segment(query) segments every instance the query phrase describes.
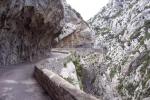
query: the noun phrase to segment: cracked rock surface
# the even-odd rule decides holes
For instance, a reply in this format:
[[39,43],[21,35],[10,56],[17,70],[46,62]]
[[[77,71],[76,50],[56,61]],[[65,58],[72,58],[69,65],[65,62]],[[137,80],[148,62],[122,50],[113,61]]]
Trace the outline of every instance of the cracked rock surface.
[[[96,75],[96,80],[93,84],[97,90],[95,91],[93,87],[93,89],[96,93],[98,95],[102,96],[104,100],[111,100],[115,99],[126,100],[146,100],[149,98],[150,94],[150,74],[149,76],[150,70],[150,1],[148,0],[110,0],[108,4],[95,16],[89,20],[89,23],[95,32],[96,33],[94,47],[97,48],[103,49],[104,53],[104,60],[102,64],[99,66],[101,67],[96,69],[100,72]],[[103,66],[106,70],[100,70]],[[105,72],[101,74],[99,74],[103,71]],[[104,80],[99,82],[98,80]],[[103,90],[103,92],[100,91]]]
[[58,34],[62,27],[62,21],[64,17],[64,11],[63,2],[60,0],[1,0],[0,3],[0,65],[4,65],[13,64],[19,63],[27,61],[31,61],[36,58],[41,58],[42,56],[46,56],[49,52],[51,47],[51,43],[55,34]]
[[25,62],[44,57],[48,55],[50,51],[51,47],[70,47],[87,46],[91,46],[90,44],[92,40],[92,35],[93,33],[86,22],[84,21],[78,12],[77,12],[68,5],[65,0],[1,0],[0,3],[0,65],[7,65]]

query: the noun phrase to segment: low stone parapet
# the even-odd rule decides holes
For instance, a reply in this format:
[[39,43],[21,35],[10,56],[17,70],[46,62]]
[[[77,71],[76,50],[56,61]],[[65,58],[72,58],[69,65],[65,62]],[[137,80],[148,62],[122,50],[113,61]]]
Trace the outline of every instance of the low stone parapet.
[[38,68],[37,65],[35,68],[34,75],[36,79],[40,84],[46,91],[48,93],[52,100],[100,100],[95,97],[85,93],[85,92],[82,91],[76,88],[71,84],[69,82],[62,78],[58,75],[47,69]]

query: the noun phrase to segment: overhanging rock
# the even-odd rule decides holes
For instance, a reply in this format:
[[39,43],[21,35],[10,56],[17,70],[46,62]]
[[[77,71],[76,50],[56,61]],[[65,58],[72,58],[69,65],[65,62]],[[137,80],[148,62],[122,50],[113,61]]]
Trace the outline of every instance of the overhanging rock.
[[54,35],[58,34],[62,27],[62,21],[64,17],[64,9],[63,2],[60,0],[1,0],[0,3],[0,65],[4,65],[13,64],[19,63],[27,61],[31,61],[36,58],[36,59],[47,55],[49,52],[51,48],[51,43],[53,39]]

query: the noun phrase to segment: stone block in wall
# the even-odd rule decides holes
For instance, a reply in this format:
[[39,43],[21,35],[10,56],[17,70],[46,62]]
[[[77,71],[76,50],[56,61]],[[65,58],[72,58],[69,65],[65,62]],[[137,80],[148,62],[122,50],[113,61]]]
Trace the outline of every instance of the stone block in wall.
[[36,79],[39,83],[46,91],[48,93],[52,100],[98,100],[97,98],[88,94],[87,94],[84,92],[76,88],[71,84],[62,78],[58,75],[47,69],[43,69],[39,68],[36,66],[35,68],[34,75]]

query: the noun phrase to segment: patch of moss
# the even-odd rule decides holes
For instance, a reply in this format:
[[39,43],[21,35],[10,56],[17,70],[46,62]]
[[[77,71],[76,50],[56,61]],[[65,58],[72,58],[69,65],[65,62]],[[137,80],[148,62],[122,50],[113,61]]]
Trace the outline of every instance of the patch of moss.
[[145,73],[146,73],[143,80],[142,81],[142,88],[144,88],[142,89],[147,88],[146,84],[150,79],[150,69],[146,69]]
[[82,67],[80,63],[80,58],[77,58],[73,60],[74,65],[76,66],[76,70],[79,77],[82,77]]
[[143,92],[142,90],[139,94],[139,96],[137,100],[143,100],[140,98],[145,98],[150,96],[150,88],[145,86],[145,84],[146,84],[148,80],[143,79],[142,82],[142,88]]
[[[144,76],[145,73],[147,68],[150,63],[150,58],[148,54],[146,55],[145,56],[142,60],[143,60],[143,65],[140,70],[141,75]],[[148,51],[147,53],[149,53]]]
[[143,37],[140,37],[139,41],[140,39],[140,45],[144,45],[145,37],[141,36]]
[[150,38],[150,33],[146,32],[145,34],[146,35],[139,38],[140,45],[144,45],[144,41],[147,39],[148,41]]
[[117,68],[111,68],[110,75],[111,80],[115,75],[117,72]]
[[117,87],[118,92],[122,97],[124,95],[122,91],[123,89],[123,84],[121,82]]
[[150,27],[150,20],[146,20],[144,24],[145,27],[148,28]]
[[147,81],[150,80],[150,69],[147,69]]
[[83,89],[82,78],[83,77],[82,74],[83,68],[82,70],[82,65],[80,63],[80,57],[79,56],[75,56],[75,54],[72,58],[72,62],[74,63],[76,69],[77,75],[79,81],[80,89]]
[[124,96],[123,90],[124,86],[123,83],[123,79],[119,79],[119,84],[116,88],[118,92],[121,96]]
[[147,68],[147,62],[144,62],[143,65],[140,70],[141,75],[144,76],[145,73]]
[[83,90],[83,86],[82,81],[81,79],[79,82],[80,89]]
[[105,27],[106,28],[103,28],[95,27],[96,32],[97,30],[97,35],[101,34],[102,36],[106,34],[111,32],[111,30],[110,29]]
[[129,83],[129,84],[125,86],[125,88],[128,92],[129,95],[134,96],[134,92],[138,85],[133,85],[133,83]]
[[148,41],[150,38],[150,33],[146,32],[145,35],[146,33],[146,37],[145,37]]

